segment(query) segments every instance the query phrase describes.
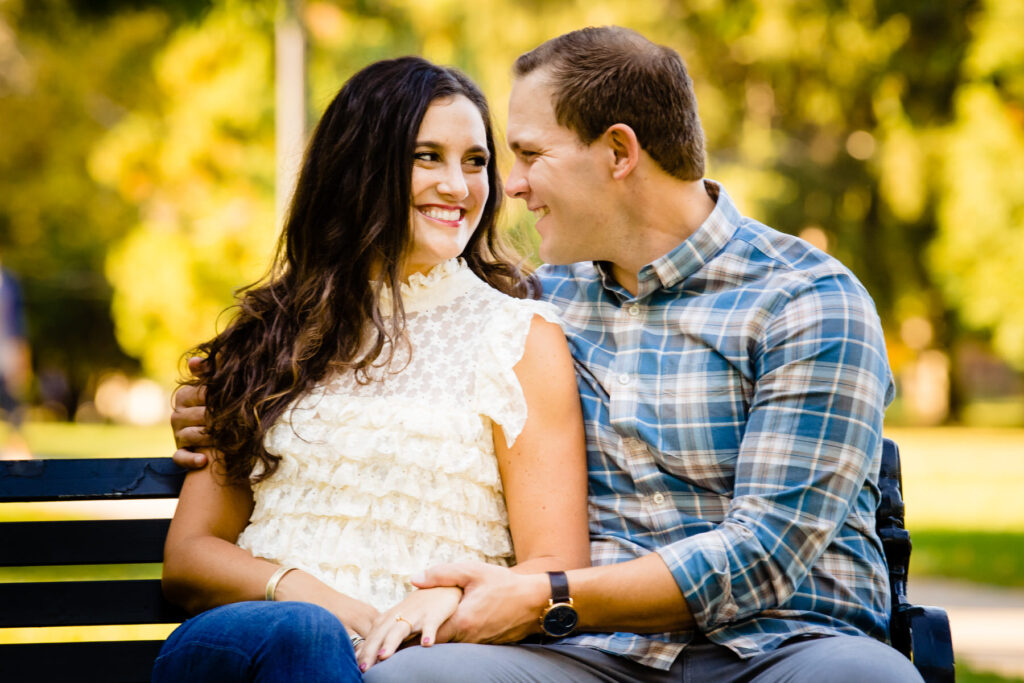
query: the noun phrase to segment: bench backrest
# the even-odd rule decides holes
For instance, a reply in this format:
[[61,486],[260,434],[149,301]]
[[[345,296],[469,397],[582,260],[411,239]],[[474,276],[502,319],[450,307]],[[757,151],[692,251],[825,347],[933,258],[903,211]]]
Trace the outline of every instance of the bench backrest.
[[[0,583],[0,627],[24,627],[68,625],[174,624],[188,616],[164,599],[158,579],[140,580]],[[115,459],[0,461],[0,503],[81,500],[116,500],[177,498],[185,473],[168,458],[151,459]],[[167,519],[39,522],[0,522],[0,567],[150,563],[162,562],[163,545],[169,523]],[[893,647],[913,659],[928,681],[952,681],[953,667],[948,621],[941,609],[908,605],[906,591],[911,543],[904,522],[900,460],[895,442],[885,439],[880,478],[881,502],[875,519],[888,563],[893,610],[891,625]],[[0,680],[86,681],[147,681],[161,640],[0,645]]]
[[[163,599],[159,579],[127,580],[0,583],[0,628],[16,627],[179,623],[187,615]],[[167,458],[153,459],[113,459],[0,461],[0,503],[177,498],[185,474]],[[169,523],[167,519],[107,520],[78,521],[0,522],[0,567],[24,567],[150,563],[162,563],[163,545]],[[161,640],[0,645],[0,680],[79,681],[147,681]]]

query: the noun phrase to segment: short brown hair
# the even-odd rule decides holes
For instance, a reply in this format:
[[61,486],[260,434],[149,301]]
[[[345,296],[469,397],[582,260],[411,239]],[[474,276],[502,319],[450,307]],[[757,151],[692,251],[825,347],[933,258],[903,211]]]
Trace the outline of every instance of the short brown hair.
[[583,28],[554,38],[519,57],[512,68],[517,78],[543,68],[550,69],[556,119],[560,125],[575,132],[584,144],[590,144],[615,123],[624,123],[634,130],[643,149],[668,173],[683,180],[698,180],[703,177],[705,157],[704,140],[691,79],[679,54],[671,48],[654,44],[636,32],[620,26]]

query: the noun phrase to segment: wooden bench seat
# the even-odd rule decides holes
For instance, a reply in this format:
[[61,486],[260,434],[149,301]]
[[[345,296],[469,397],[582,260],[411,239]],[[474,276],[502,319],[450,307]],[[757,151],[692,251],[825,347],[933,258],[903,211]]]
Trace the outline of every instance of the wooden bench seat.
[[[176,624],[187,616],[163,598],[158,578],[97,581],[0,583],[0,628],[85,625]],[[154,459],[108,459],[0,461],[0,503],[19,502],[164,499],[177,497],[185,474],[168,458]],[[160,563],[169,519],[97,520],[80,521],[0,522],[0,567]],[[952,649],[947,615],[939,608],[909,605],[905,596],[911,545],[903,520],[902,486],[898,451],[894,443],[886,439],[881,480],[882,500],[877,516],[878,530],[886,551],[893,600],[892,645],[912,659],[927,682],[944,683],[954,681]],[[22,644],[0,645],[0,682],[43,681],[50,683],[62,681],[147,681],[161,640]]]

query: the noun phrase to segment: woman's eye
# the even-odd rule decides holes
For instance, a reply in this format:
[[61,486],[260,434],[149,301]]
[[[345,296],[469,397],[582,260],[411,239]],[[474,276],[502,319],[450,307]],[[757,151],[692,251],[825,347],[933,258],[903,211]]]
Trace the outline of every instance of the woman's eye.
[[414,160],[419,161],[430,162],[434,162],[440,159],[439,155],[435,152],[418,152],[414,154]]
[[482,168],[487,166],[488,160],[486,157],[480,156],[476,156],[468,158],[466,163],[472,166]]

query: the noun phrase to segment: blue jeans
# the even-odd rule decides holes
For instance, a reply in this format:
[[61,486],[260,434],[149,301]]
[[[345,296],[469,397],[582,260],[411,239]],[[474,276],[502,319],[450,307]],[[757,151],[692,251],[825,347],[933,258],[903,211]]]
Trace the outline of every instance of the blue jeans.
[[313,604],[301,602],[240,602],[212,609],[184,622],[167,638],[155,663],[152,678],[153,683],[191,681],[243,682],[310,681],[332,683],[361,681],[361,677],[350,640],[341,622],[328,610]]

